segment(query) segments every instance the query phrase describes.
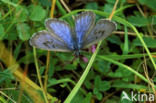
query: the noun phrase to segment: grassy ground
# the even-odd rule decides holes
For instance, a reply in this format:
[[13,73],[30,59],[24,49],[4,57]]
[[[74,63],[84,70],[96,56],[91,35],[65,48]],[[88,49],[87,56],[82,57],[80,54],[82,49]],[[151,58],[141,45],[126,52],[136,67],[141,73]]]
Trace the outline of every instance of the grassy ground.
[[[156,66],[155,62],[156,52],[156,41],[155,37],[156,31],[155,29],[156,19],[155,13],[156,9],[156,0],[91,0],[51,0],[30,0],[32,1],[24,0],[1,0],[0,3],[0,103],[63,103],[61,102],[70,103],[140,103],[141,101],[145,103],[155,103],[155,84],[156,80],[155,75]],[[103,18],[108,18],[117,23],[117,30],[112,33],[109,37],[96,45],[96,51],[92,52],[93,48],[89,48],[81,51],[79,57],[75,57],[73,52],[62,52],[48,51],[34,48],[30,46],[29,41],[33,33],[46,29],[44,23],[47,18],[58,18],[67,21],[72,27],[74,23],[73,16],[83,11],[89,11],[96,13],[96,21]],[[132,93],[136,95],[134,100]],[[140,97],[144,94],[144,97]]]

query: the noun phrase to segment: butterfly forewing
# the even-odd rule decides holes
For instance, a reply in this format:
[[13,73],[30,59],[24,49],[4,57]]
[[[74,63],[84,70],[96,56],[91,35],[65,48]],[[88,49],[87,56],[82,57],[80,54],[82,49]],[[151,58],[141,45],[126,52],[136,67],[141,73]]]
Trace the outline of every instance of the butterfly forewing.
[[101,19],[95,24],[97,25],[93,24],[95,23],[95,15],[93,12],[87,11],[88,12],[83,12],[77,16],[76,15],[75,22],[75,28],[73,31],[70,27],[69,24],[64,21],[63,21],[56,19],[48,19],[45,21],[45,25],[48,30],[47,32],[46,30],[35,33],[30,40],[30,44],[35,47],[47,50],[56,51],[74,51],[79,52],[80,49],[83,49],[88,47],[102,40],[111,34],[116,28],[116,24],[113,22],[109,20]]
[[46,50],[55,51],[59,51],[66,52],[70,51],[70,50],[65,43],[59,40],[52,35],[50,35],[52,34],[44,30],[39,32],[38,32],[34,34],[31,38],[29,42],[30,42],[30,45],[35,47],[38,48]]
[[101,40],[102,40],[108,36],[115,30],[116,30],[116,24],[113,22],[109,20],[104,19],[100,19],[96,24],[96,25],[92,30],[91,32],[87,37],[83,44],[83,48],[86,48],[100,41]]
[[74,49],[73,40],[71,29],[69,25],[69,24],[64,21],[63,21],[56,19],[47,19],[45,22],[46,27],[48,30],[48,31],[52,33],[52,35],[61,41],[63,41],[72,51]]
[[77,16],[76,15],[75,22],[75,28],[76,36],[78,47],[79,48],[81,48],[83,40],[88,34],[92,29],[94,25],[95,21],[95,14],[93,12],[87,11],[88,12],[83,12]]

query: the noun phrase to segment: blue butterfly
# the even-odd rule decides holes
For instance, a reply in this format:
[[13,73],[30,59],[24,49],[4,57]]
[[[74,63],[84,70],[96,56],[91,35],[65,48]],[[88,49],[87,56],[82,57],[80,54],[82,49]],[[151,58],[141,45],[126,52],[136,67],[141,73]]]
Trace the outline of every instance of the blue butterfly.
[[116,30],[116,23],[113,22],[109,20],[104,19],[100,19],[95,25],[95,15],[94,13],[90,11],[86,11],[81,13],[75,17],[75,24],[74,28],[71,28],[67,22],[60,20],[53,18],[55,19],[52,19],[50,18],[45,21],[45,25],[47,29],[48,30],[43,30],[36,33],[31,37],[30,41],[30,45],[41,49],[53,51],[60,51],[65,52],[74,51],[76,55],[79,55],[80,50],[88,47],[102,40],[108,36],[115,30]]

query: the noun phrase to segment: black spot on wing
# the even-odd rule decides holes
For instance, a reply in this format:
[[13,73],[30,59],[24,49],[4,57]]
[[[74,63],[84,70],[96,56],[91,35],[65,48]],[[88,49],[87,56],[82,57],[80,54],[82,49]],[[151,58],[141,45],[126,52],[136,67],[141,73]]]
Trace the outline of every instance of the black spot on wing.
[[105,33],[105,30],[95,30],[94,33],[94,35],[101,35]]
[[94,33],[96,39],[100,39],[98,38],[102,37],[103,34],[104,36],[105,30],[101,29],[102,30],[95,30]]
[[56,48],[55,44],[54,46],[54,41],[52,39],[51,41],[47,41],[43,42],[43,45],[49,48]]

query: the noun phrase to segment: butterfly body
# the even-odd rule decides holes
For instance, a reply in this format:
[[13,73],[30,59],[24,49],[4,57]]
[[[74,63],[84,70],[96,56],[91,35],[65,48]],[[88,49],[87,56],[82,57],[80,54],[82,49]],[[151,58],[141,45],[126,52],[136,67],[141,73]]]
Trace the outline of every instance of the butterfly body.
[[48,19],[45,21],[45,25],[47,29],[48,30],[43,30],[36,33],[31,37],[30,41],[30,45],[41,49],[53,51],[60,51],[65,52],[74,51],[76,55],[79,55],[80,50],[88,47],[102,40],[111,34],[116,28],[116,24],[113,22],[109,20],[104,19],[100,19],[95,25],[95,15],[93,12],[87,11],[88,12],[83,12],[77,16],[75,18],[75,24],[74,29],[70,27],[68,23],[64,21],[56,19]]

